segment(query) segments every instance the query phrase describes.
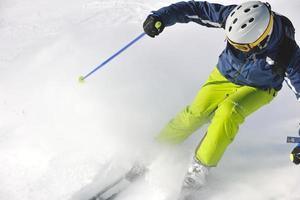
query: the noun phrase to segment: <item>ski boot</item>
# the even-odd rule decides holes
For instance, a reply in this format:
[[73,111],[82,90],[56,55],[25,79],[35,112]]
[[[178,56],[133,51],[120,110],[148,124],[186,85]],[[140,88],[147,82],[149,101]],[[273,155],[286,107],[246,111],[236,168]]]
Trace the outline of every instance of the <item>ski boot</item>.
[[188,200],[192,199],[194,193],[198,191],[200,189],[206,184],[206,180],[207,176],[209,173],[209,168],[203,165],[199,162],[196,160],[194,160],[191,165],[188,169],[188,171],[185,176],[181,190],[180,196],[179,200]]

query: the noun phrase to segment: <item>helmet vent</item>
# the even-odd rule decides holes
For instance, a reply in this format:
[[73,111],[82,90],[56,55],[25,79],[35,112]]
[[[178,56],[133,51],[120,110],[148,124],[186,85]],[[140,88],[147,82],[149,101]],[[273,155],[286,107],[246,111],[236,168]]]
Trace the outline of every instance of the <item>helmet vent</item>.
[[236,9],[239,10],[242,6],[241,5]]
[[247,24],[244,24],[240,27],[243,29],[247,27]]
[[233,22],[234,25],[238,20],[238,18],[235,18]]
[[253,6],[253,8],[256,8],[260,6],[256,4],[256,5]]
[[254,20],[254,18],[251,18],[249,21],[249,23],[252,23]]
[[232,14],[231,12],[231,18],[235,13],[234,11]]
[[248,8],[243,11],[246,13],[247,13],[252,9]]
[[232,28],[232,26],[229,27],[229,32],[231,32]]

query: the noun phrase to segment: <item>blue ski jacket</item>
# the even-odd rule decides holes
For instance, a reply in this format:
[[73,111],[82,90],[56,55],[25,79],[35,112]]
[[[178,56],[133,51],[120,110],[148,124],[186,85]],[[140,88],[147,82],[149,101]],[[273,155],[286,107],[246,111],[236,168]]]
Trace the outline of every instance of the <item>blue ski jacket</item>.
[[[297,98],[300,102],[300,50],[294,39],[294,28],[291,22],[285,17],[274,12],[272,12],[274,16],[274,22],[273,31],[267,46],[263,49],[255,52],[245,53],[237,50],[228,43],[226,47],[219,57],[217,66],[219,70],[227,79],[236,84],[252,86],[263,89],[273,88],[279,91],[282,87],[283,81],[285,80],[296,95]],[[229,5],[227,6],[214,3],[209,3],[205,1],[191,1],[187,2],[180,2],[160,9],[156,11],[152,11],[152,15],[156,15],[166,27],[179,23],[195,22],[204,26],[224,29],[227,17],[230,13],[237,5]]]

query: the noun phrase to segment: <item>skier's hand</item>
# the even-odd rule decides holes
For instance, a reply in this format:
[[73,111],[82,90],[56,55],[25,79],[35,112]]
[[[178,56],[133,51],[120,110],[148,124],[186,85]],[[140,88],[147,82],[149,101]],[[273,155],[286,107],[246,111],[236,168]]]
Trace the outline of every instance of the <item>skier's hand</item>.
[[292,162],[298,165],[299,163],[300,165],[300,145],[298,145],[298,146],[294,148],[290,155],[290,158]]
[[164,25],[160,19],[155,15],[149,15],[146,19],[144,23],[143,22],[143,27],[146,34],[153,38],[161,33],[164,29]]

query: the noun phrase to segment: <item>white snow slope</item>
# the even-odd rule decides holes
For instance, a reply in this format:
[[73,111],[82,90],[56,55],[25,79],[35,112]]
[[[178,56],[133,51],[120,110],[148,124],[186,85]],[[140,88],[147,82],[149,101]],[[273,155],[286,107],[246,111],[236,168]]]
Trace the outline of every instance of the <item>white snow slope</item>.
[[[134,160],[148,155],[153,149],[153,138],[167,121],[191,101],[216,63],[219,53],[224,47],[224,31],[216,29],[210,29],[194,24],[180,24],[167,28],[162,35],[155,39],[145,37],[130,49],[89,78],[84,85],[77,82],[79,76],[88,72],[117,50],[142,32],[142,23],[149,12],[174,2],[169,0],[63,0],[42,1],[38,0],[1,0],[0,7],[0,200],[83,200],[130,167]],[[231,200],[299,200],[300,171],[298,166],[294,166],[288,159],[292,146],[285,143],[286,135],[296,135],[299,121],[299,104],[290,90],[285,86],[276,99],[270,104],[248,118],[217,168],[213,169],[207,188],[199,193],[199,199],[214,200],[226,199]],[[145,179],[140,181],[121,195],[118,199],[142,200],[161,200],[174,199],[180,187],[183,175],[197,145],[205,131],[204,127],[185,143],[174,149],[168,150],[154,149],[159,151],[159,156],[155,158]],[[291,18],[297,30],[300,30],[299,10],[300,4],[299,0],[271,0],[273,9]],[[217,1],[228,4],[242,1]]]

